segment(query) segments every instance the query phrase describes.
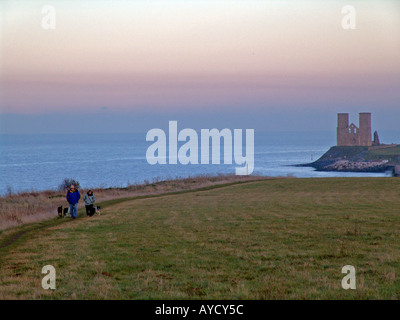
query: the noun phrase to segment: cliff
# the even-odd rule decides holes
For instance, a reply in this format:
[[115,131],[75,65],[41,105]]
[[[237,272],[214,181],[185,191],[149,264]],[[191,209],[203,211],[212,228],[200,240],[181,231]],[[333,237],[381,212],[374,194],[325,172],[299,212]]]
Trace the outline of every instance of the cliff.
[[359,146],[353,146],[349,147],[345,146],[339,146],[331,147],[329,151],[324,154],[321,158],[314,162],[307,164],[299,165],[313,167],[319,171],[330,171],[353,172],[384,172],[389,170],[393,170],[396,166],[400,165],[400,145],[382,145],[378,146],[369,147]]

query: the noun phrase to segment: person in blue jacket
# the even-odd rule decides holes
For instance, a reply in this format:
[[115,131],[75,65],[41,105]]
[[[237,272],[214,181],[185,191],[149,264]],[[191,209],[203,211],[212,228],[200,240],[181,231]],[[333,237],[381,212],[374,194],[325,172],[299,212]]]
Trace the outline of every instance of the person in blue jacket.
[[78,190],[76,189],[75,189],[74,185],[71,185],[71,186],[67,193],[66,198],[69,204],[71,218],[74,219],[78,216],[77,215],[78,203],[81,196]]

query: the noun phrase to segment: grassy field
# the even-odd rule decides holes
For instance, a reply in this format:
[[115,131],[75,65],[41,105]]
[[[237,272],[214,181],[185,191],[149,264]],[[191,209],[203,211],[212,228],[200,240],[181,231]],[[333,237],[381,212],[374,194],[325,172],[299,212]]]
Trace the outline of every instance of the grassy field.
[[[272,299],[400,299],[400,178],[331,178],[327,179],[275,179],[223,185],[167,195],[156,195],[141,198],[112,200],[103,203],[102,215],[91,218],[83,217],[74,221],[56,219],[3,232],[0,236],[0,299]],[[57,271],[57,290],[45,290],[41,288],[42,266],[52,264]],[[343,265],[354,265],[357,273],[357,290],[344,290],[341,286]]]
[[[38,191],[15,193],[11,193],[5,196],[0,196],[0,234],[4,230],[26,224],[38,222],[54,218],[54,215],[58,206],[69,207],[66,198],[66,191],[48,190],[46,191]],[[205,175],[186,178],[180,178],[163,181],[156,179],[151,182],[148,181],[143,184],[137,184],[119,188],[106,188],[92,189],[97,199],[106,200],[158,194],[170,192],[175,192],[193,189],[219,184],[252,179],[257,180],[262,178],[258,176],[245,177],[247,176],[226,175],[210,176]],[[82,195],[88,191],[80,189]]]

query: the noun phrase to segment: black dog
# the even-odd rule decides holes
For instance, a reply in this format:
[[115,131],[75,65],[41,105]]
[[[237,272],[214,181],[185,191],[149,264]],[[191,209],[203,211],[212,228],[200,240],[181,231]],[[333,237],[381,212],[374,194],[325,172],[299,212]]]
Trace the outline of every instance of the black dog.
[[94,214],[100,215],[100,211],[101,207],[100,206],[96,206],[91,208],[90,209],[89,217],[90,216],[96,215]]
[[62,217],[66,217],[68,214],[69,207],[68,209],[68,207],[66,208],[62,208],[64,207],[60,206],[57,208],[58,216],[62,218]]
[[63,208],[64,207],[60,206],[57,208],[58,216],[61,217],[62,217],[63,213]]

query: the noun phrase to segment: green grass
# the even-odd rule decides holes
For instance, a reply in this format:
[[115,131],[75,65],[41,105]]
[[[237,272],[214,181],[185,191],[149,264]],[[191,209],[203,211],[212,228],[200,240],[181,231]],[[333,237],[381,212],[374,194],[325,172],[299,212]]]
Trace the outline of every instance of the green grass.
[[[103,204],[102,216],[68,221],[53,220],[39,225],[25,226],[26,233],[10,245],[0,249],[0,299],[39,299],[400,299],[400,293],[400,230],[400,178],[338,178],[334,179],[277,179],[228,185],[168,195],[114,200]],[[48,264],[54,265],[57,273],[57,289],[53,291],[41,289],[41,268]],[[354,265],[357,272],[357,290],[346,290],[341,288],[341,270],[344,265]],[[2,233],[0,243],[5,243],[15,233]]]
[[398,145],[393,147],[380,149],[375,149],[369,150],[367,155],[367,159],[376,160],[386,160],[384,159],[394,162],[400,162],[400,145]]

